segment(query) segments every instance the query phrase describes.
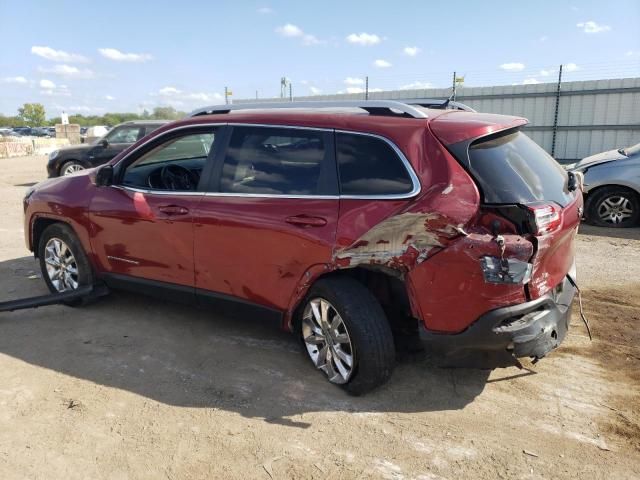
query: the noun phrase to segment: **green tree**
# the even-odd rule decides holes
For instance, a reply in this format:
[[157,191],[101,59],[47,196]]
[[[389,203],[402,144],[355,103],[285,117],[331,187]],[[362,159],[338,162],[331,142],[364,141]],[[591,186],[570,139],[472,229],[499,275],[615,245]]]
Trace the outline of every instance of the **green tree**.
[[39,103],[25,103],[22,107],[18,109],[19,116],[28,126],[36,127],[44,125],[46,120],[45,118],[46,114],[45,109],[43,105]]

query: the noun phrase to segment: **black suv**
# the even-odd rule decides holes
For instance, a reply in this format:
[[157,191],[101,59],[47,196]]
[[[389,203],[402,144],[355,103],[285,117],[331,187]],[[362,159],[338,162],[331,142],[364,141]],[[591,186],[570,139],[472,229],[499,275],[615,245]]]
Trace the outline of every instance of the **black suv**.
[[70,174],[83,169],[90,168],[106,163],[122,151],[137,141],[168,122],[167,120],[156,120],[154,121],[131,121],[119,124],[98,140],[90,144],[75,145],[56,150],[50,154],[47,169],[49,178],[56,177]]

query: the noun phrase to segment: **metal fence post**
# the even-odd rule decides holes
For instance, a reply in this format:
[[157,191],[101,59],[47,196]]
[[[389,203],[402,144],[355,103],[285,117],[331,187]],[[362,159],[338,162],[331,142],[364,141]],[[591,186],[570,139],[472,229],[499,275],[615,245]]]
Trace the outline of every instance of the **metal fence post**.
[[365,78],[365,100],[368,100],[369,88],[369,79],[367,75]]
[[559,67],[558,81],[557,84],[556,95],[555,110],[554,115],[553,130],[551,152],[551,156],[555,158],[555,152],[558,123],[559,109],[561,89],[562,74],[562,70],[563,66],[561,64]]

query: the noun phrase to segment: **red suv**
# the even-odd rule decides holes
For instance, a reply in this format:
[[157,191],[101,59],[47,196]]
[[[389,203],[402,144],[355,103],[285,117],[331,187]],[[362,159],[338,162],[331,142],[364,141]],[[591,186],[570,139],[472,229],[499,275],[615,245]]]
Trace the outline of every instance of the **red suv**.
[[420,323],[431,337],[446,341],[452,348],[504,352],[515,357],[542,357],[558,346],[566,335],[575,288],[575,240],[583,205],[579,182],[523,133],[524,118],[434,107],[433,102],[355,101],[220,106],[195,111],[189,118],[163,126],[101,167],[45,181],[29,191],[24,201],[26,243],[40,260],[43,275],[51,292],[67,292],[84,285],[105,285],[203,305],[220,314],[262,315],[280,320],[283,328],[298,334],[313,364],[333,382],[358,395],[387,381],[395,364],[395,343],[404,335],[417,335]]

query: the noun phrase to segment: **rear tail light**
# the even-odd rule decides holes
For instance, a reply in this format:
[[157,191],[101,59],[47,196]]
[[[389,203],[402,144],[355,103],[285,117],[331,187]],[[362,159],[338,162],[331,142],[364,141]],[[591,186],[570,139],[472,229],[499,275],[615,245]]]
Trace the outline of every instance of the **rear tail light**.
[[526,207],[529,213],[530,219],[531,230],[534,235],[544,235],[557,229],[561,225],[560,209],[557,205],[549,203],[544,203],[527,204]]
[[491,256],[483,256],[480,260],[485,282],[497,284],[524,284],[528,283],[531,277],[532,268],[532,264],[516,259],[510,258],[508,259]]

